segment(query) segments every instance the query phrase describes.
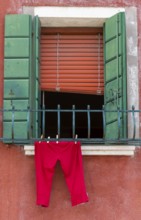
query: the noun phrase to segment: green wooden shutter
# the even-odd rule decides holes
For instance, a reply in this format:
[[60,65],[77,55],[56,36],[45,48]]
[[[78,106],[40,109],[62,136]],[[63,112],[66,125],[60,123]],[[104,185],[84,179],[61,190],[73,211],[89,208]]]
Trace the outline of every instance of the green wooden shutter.
[[[119,109],[122,110],[126,110],[127,101],[126,100],[127,95],[126,94],[126,42],[125,19],[125,13],[121,12],[106,20],[104,27],[104,59],[105,71],[104,75],[105,81],[104,104],[106,110],[111,110],[115,111]],[[106,124],[105,135],[106,139],[125,138],[127,133],[126,118],[126,113],[122,113],[118,116],[117,112],[106,112]]]
[[[5,38],[4,43],[5,41],[4,54],[4,109],[11,109],[13,105],[17,109],[27,109],[28,107],[33,108],[33,93],[31,88],[35,84],[34,73],[32,69],[33,67],[32,58],[33,60],[32,51],[32,17],[29,15],[6,15],[5,20]],[[14,127],[11,120],[12,116],[11,112],[4,113],[3,126],[3,137],[7,138],[26,139],[33,135],[35,127],[33,126],[33,122],[32,117],[27,125],[27,112],[21,112],[15,112],[14,117]],[[12,132],[12,126],[13,128],[13,135]]]
[[[40,21],[38,17],[39,16],[35,16],[33,20],[33,75],[32,73],[33,80],[31,81],[32,95],[31,93],[32,99],[32,108],[35,109],[40,109],[40,99],[41,93],[39,89],[39,83],[40,85],[39,76],[39,72],[40,54],[40,32],[41,28]],[[40,134],[41,122],[41,117],[39,112],[34,112],[33,117],[33,136],[37,138]],[[33,82],[35,83],[32,83]]]

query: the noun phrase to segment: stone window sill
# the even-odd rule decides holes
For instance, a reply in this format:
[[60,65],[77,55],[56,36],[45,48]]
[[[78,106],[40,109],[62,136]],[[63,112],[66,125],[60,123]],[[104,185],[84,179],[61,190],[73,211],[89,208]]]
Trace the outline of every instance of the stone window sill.
[[[132,145],[100,145],[93,145],[95,146],[89,145],[82,145],[81,150],[82,148],[82,155],[93,156],[134,156],[135,151],[136,147]],[[30,156],[34,155],[34,145],[24,145],[24,149],[25,155]]]

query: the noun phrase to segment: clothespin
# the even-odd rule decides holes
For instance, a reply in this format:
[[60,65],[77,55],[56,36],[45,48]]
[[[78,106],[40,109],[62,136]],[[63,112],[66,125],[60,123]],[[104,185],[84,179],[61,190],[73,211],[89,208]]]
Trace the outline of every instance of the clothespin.
[[[79,137],[78,136],[77,133],[75,136],[75,140]],[[77,141],[75,141],[75,142],[76,145]]]
[[[59,135],[57,133],[56,138],[57,140],[59,136]],[[58,140],[56,142],[58,145]]]
[[[43,139],[44,137],[42,133],[40,139]],[[41,143],[41,141],[38,142]]]
[[48,136],[48,140],[47,143],[49,143],[50,136]]

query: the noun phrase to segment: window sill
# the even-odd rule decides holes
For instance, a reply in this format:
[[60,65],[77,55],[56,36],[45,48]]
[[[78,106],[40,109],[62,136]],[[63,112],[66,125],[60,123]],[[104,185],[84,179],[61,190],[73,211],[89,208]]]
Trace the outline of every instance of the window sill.
[[[95,146],[89,145],[82,145],[81,150],[82,148],[82,155],[93,156],[134,156],[135,150],[136,147],[132,145],[133,146],[129,145],[99,145]],[[24,145],[24,149],[25,155],[30,156],[34,155],[34,145]]]

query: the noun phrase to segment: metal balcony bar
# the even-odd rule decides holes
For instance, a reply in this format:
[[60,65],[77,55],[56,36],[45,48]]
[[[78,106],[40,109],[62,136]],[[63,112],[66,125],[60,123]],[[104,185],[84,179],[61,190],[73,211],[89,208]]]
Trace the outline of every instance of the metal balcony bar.
[[[32,114],[39,113],[40,113],[42,118],[42,122],[41,133],[43,138],[44,136],[44,140],[48,140],[48,137],[46,137],[45,132],[45,127],[46,113],[53,113],[53,112],[57,114],[57,129],[56,134],[59,136],[52,138],[50,138],[50,141],[54,141],[58,140],[63,141],[72,141],[72,140],[76,141],[76,140],[80,141],[84,143],[88,143],[95,144],[93,143],[102,144],[110,143],[113,144],[135,144],[140,145],[141,143],[141,138],[136,138],[136,133],[137,127],[135,114],[140,114],[141,110],[135,110],[134,106],[133,105],[131,110],[119,110],[121,109],[113,110],[106,110],[103,106],[103,109],[99,109],[99,110],[90,108],[89,104],[86,109],[76,109],[74,104],[71,109],[61,109],[61,105],[58,105],[56,109],[46,109],[44,104],[42,108],[43,109],[30,109],[28,106],[27,109],[15,109],[14,105],[11,109],[0,109],[0,113],[1,111],[4,115],[5,112],[12,112],[11,121],[9,119],[9,123],[11,123],[11,138],[6,138],[2,137],[1,136],[0,141],[10,141],[13,143],[23,143],[30,144],[34,142],[36,140],[41,140],[41,137],[34,137],[31,133],[30,131],[31,127],[30,123],[31,121]],[[15,121],[16,121],[15,117],[15,113],[17,113],[18,112],[26,112],[27,114],[26,122],[27,124],[27,138],[25,139],[19,138],[15,138],[14,131]],[[118,134],[116,139],[107,139],[105,138],[106,126],[106,115],[107,111],[112,113],[116,112],[117,114],[118,128]],[[100,113],[102,114],[103,126],[103,138],[95,138],[91,137],[91,114],[95,114],[96,113]],[[75,136],[76,134],[76,113],[86,113],[87,115],[87,138],[79,138],[79,133],[77,140]],[[71,113],[72,117],[72,128],[71,126],[72,133],[72,137],[66,138],[62,138],[61,135],[61,113],[65,113],[66,112]],[[126,114],[126,118],[130,112],[132,120],[132,138],[121,138],[120,136],[121,122],[121,116],[123,113]]]

